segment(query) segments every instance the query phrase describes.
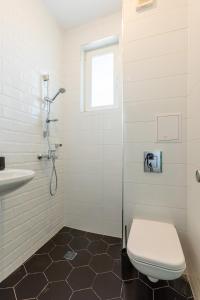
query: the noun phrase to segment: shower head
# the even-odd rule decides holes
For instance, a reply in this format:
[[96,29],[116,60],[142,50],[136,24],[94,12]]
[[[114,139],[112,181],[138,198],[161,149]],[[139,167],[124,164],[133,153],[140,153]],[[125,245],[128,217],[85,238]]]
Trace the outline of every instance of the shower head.
[[65,93],[66,92],[65,88],[60,88],[59,91],[61,93]]
[[65,93],[67,91],[63,88],[60,88],[53,98],[52,97],[51,102],[54,102],[58,95],[61,94]]

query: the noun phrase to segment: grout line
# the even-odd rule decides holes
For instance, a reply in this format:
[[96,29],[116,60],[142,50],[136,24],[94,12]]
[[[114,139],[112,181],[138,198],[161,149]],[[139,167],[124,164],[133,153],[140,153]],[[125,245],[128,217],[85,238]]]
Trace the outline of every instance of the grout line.
[[187,49],[183,49],[185,50],[178,50],[177,52],[177,50],[170,52],[166,52],[168,53],[152,56],[147,57],[131,60],[126,60],[124,61],[124,65],[135,64],[133,63],[144,62],[142,61],[146,62],[148,60],[152,60],[158,58],[164,58],[168,56],[171,56],[177,54],[175,55],[185,54],[187,53]]
[[[186,76],[189,74],[184,72],[182,73],[178,73],[170,75],[159,76],[147,78],[134,80],[125,80],[125,85],[131,83],[146,82],[152,81],[155,80],[170,78],[175,77]],[[126,90],[126,87],[125,88]]]

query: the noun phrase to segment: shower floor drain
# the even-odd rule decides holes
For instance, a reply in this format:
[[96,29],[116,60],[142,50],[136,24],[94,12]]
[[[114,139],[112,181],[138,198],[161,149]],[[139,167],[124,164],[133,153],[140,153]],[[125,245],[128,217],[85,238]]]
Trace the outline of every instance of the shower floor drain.
[[67,251],[65,255],[64,256],[65,259],[68,260],[72,260],[70,261],[74,260],[77,255],[77,253],[73,251]]

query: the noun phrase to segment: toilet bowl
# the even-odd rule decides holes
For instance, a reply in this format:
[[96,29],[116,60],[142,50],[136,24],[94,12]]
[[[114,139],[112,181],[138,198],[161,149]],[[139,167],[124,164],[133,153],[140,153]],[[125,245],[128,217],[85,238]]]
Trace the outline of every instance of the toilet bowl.
[[140,272],[147,276],[152,282],[156,282],[159,280],[173,280],[178,278],[182,275],[186,268],[185,258],[183,252],[176,229],[175,229],[174,225],[166,223],[139,219],[134,219],[131,228],[128,240],[127,248],[127,252],[130,260],[134,267]]

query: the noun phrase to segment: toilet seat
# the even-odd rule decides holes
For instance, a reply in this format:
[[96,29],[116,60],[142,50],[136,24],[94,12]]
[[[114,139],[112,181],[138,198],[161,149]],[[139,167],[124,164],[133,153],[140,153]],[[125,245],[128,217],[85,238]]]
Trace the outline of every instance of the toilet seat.
[[161,279],[165,278],[159,278],[161,275],[167,278],[171,276],[176,277],[185,270],[186,267],[184,255],[182,249],[177,232],[173,224],[164,223],[153,221],[138,219],[133,220],[133,221],[128,241],[127,250],[130,259],[136,268],[140,268],[139,272],[142,269],[148,270],[149,274],[145,274],[153,277],[158,273],[159,275],[155,278]]

